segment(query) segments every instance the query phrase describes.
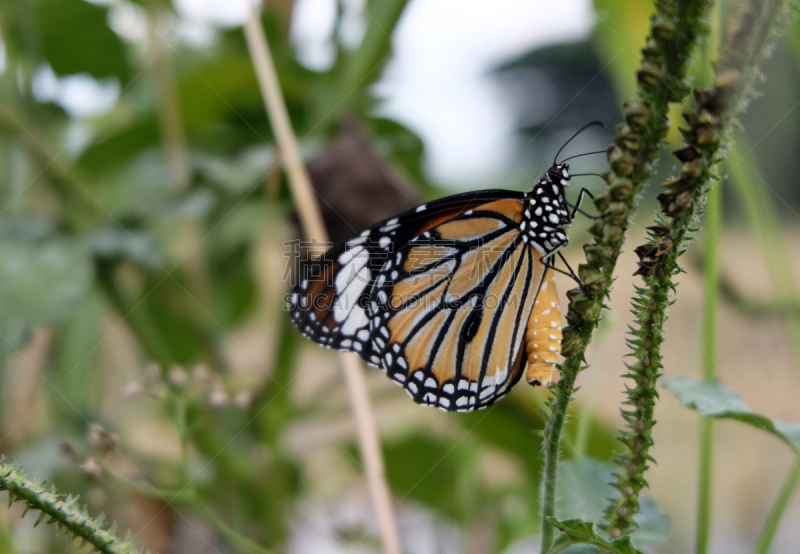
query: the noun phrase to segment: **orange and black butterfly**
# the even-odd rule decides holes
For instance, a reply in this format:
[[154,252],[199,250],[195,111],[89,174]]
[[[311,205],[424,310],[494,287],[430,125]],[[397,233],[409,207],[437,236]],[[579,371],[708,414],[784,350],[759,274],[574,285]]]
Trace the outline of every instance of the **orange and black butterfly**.
[[[381,369],[396,383],[403,386],[415,402],[449,411],[470,411],[486,407],[506,394],[520,378],[527,363],[526,378],[531,385],[547,385],[561,349],[561,318],[554,274],[554,258],[568,242],[565,230],[571,223],[587,190],[583,188],[575,205],[568,204],[564,193],[571,177],[567,163],[554,163],[528,193],[500,190],[486,190],[455,195],[426,204],[374,225],[331,248],[323,256],[302,266],[299,282],[288,299],[292,320],[304,335],[324,346],[359,354],[367,363]],[[571,269],[568,274],[577,280]]]

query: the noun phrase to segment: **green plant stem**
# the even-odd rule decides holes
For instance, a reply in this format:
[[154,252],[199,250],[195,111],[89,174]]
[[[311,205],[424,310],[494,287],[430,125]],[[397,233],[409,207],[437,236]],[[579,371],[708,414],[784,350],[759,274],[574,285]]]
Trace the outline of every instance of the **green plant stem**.
[[202,500],[193,490],[162,488],[135,482],[123,476],[112,470],[105,468],[104,473],[110,480],[125,489],[156,499],[166,502],[178,502],[186,505],[202,514],[212,525],[232,546],[236,546],[243,551],[252,552],[258,554],[271,554],[270,550],[259,545],[241,534],[217,516]]
[[130,554],[142,552],[129,538],[124,541],[115,536],[115,530],[113,526],[107,531],[102,517],[91,519],[76,498],[57,494],[54,488],[46,489],[43,482],[32,480],[23,474],[21,469],[4,458],[0,458],[0,490],[5,490],[9,495],[9,508],[14,501],[22,501],[26,504],[23,516],[30,510],[40,511],[40,515],[35,524],[36,526],[46,517],[50,518],[47,523],[56,523],[67,530],[72,538],[80,538],[103,554]]
[[103,467],[103,475],[110,481],[122,488],[148,497],[166,502],[182,502],[186,503],[190,502],[192,492],[177,488],[157,487],[153,485],[136,482],[107,467]]
[[796,458],[789,471],[777,498],[767,518],[754,550],[754,554],[767,554],[768,551],[778,526],[784,514],[786,508],[800,480],[800,458]]
[[689,89],[684,80],[690,55],[700,33],[706,32],[701,20],[707,6],[706,0],[656,1],[656,13],[651,21],[651,30],[643,54],[642,64],[637,73],[639,98],[622,106],[625,123],[618,127],[614,145],[610,146],[608,158],[612,170],[605,177],[609,185],[607,194],[595,200],[595,205],[607,215],[591,228],[595,243],[584,246],[588,262],[579,267],[578,275],[593,297],[589,298],[577,290],[569,291],[570,303],[562,346],[565,361],[559,366],[560,380],[550,388],[553,396],[546,409],[548,420],[545,426],[543,443],[545,462],[541,507],[542,513],[541,553],[548,552],[555,533],[551,520],[555,512],[556,482],[561,437],[577,376],[584,366],[586,349],[599,322],[604,300],[609,296],[614,268],[635,210],[637,195],[648,180],[663,139],[668,129],[667,116],[670,102],[680,101]]
[[222,520],[193,493],[194,499],[190,505],[204,515],[207,519],[231,545],[235,546],[244,551],[252,552],[258,554],[271,554],[270,550],[261,546],[242,535]]
[[699,554],[705,554],[708,550],[710,530],[712,495],[713,439],[713,420],[708,418],[701,418],[701,429],[699,467],[698,503],[696,523],[697,529],[696,533],[695,551]]
[[[719,185],[710,189],[707,199],[705,221],[706,230],[705,259],[705,286],[703,320],[703,379],[709,379],[715,376],[717,311],[718,300],[719,266],[718,260],[721,211],[721,188]],[[701,430],[700,467],[697,524],[696,550],[697,554],[704,554],[708,551],[709,532],[711,516],[713,438],[713,420],[704,418],[700,422]]]
[[183,396],[181,391],[173,391],[168,397],[172,418],[179,436],[181,455],[181,474],[182,482],[187,486],[191,482],[190,473],[189,446],[190,435],[188,425],[188,408],[186,399]]

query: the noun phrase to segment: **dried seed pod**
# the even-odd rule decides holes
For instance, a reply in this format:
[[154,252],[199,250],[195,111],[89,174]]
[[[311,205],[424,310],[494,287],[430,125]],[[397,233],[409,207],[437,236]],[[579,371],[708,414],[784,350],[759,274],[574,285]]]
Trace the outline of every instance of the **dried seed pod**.
[[676,26],[674,22],[659,15],[655,15],[652,19],[651,26],[653,34],[655,37],[663,41],[671,40],[674,35],[676,28]]
[[623,113],[626,122],[634,132],[639,133],[645,129],[650,116],[650,112],[645,105],[638,101],[628,101],[623,106]]
[[690,146],[686,146],[673,152],[673,156],[674,154],[680,161],[685,163],[693,161],[697,159],[700,155],[694,147]]
[[665,227],[661,226],[652,226],[645,228],[650,231],[654,236],[659,237],[667,236],[669,234],[669,230]]
[[661,70],[659,68],[652,66],[645,66],[637,71],[637,79],[640,85],[648,87],[653,87],[658,85],[662,76]]

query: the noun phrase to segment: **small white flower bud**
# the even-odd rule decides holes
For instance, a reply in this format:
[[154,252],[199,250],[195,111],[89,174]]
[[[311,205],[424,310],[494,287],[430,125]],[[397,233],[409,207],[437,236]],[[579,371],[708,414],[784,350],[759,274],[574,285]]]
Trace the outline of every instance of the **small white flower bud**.
[[102,466],[96,461],[94,457],[90,456],[79,467],[80,471],[87,477],[92,479],[101,477],[102,472]]
[[227,395],[223,389],[219,387],[214,387],[210,392],[208,397],[208,401],[210,405],[214,408],[220,408],[225,406],[228,404],[229,400]]
[[245,390],[236,394],[233,399],[233,404],[237,407],[241,409],[245,409],[249,408],[252,400],[252,395],[251,391]]
[[210,374],[206,366],[202,364],[196,364],[192,370],[192,379],[198,384],[207,384],[210,380]]
[[183,387],[187,380],[187,375],[185,371],[181,367],[177,365],[173,365],[170,370],[168,376],[169,382],[172,386],[177,387]]
[[161,370],[159,365],[155,362],[151,362],[146,366],[145,389],[151,389],[158,385],[161,379]]
[[132,399],[144,393],[144,389],[138,382],[131,380],[123,384],[121,392],[125,399]]

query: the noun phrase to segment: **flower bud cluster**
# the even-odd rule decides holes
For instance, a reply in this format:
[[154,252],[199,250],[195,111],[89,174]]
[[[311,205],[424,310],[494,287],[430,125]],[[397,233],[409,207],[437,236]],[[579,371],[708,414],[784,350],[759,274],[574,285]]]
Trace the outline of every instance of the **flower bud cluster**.
[[633,517],[639,510],[639,491],[648,485],[644,475],[652,458],[648,453],[652,444],[653,410],[658,397],[656,383],[662,367],[660,346],[662,342],[666,310],[671,303],[669,294],[675,290],[673,276],[682,271],[677,261],[698,229],[709,187],[716,179],[715,169],[722,152],[724,132],[743,105],[742,98],[746,97],[751,81],[756,74],[756,62],[763,56],[769,34],[764,25],[771,29],[768,14],[781,3],[770,0],[753,0],[739,6],[729,27],[726,42],[721,48],[715,67],[715,79],[711,88],[693,90],[695,108],[682,113],[687,126],[680,128],[685,144],[673,153],[683,164],[678,175],[663,184],[664,191],[658,195],[661,211],[654,226],[648,228],[649,240],[635,249],[639,267],[635,274],[643,277],[645,284],[638,288],[633,304],[635,323],[631,327],[629,343],[635,363],[627,365],[628,371],[625,376],[634,383],[627,387],[626,408],[621,411],[628,427],[618,437],[629,449],[615,461],[625,470],[620,472],[614,485],[621,493],[611,501],[606,511],[606,526],[612,537],[619,537],[635,525]]

